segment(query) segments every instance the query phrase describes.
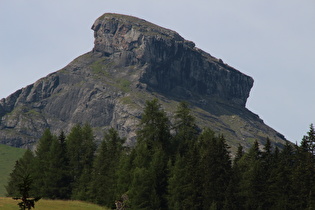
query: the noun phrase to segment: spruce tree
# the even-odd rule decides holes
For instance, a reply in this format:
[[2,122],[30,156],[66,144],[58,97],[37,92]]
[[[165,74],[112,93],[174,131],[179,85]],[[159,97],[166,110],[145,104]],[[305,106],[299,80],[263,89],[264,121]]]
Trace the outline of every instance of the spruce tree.
[[201,157],[201,166],[203,174],[202,179],[203,186],[202,193],[203,200],[202,203],[204,209],[215,204],[218,209],[222,209],[224,204],[225,198],[225,193],[228,187],[230,180],[232,171],[231,168],[231,161],[230,156],[227,145],[223,136],[215,137],[214,132],[209,129],[205,129],[200,137]]
[[265,187],[266,185],[262,163],[262,153],[259,148],[259,144],[256,140],[249,150],[241,159],[238,163],[238,166],[241,171],[240,190],[241,200],[243,200],[243,209],[260,209],[264,208],[265,198]]
[[101,205],[105,205],[109,207],[114,204],[117,184],[117,172],[119,165],[121,156],[124,151],[123,144],[125,140],[119,137],[118,133],[115,129],[111,128],[104,134],[104,138],[98,150],[94,161],[92,174],[93,178],[90,185],[90,196],[93,202]]
[[[167,207],[166,203],[167,181],[167,163],[171,153],[170,134],[170,124],[165,112],[161,109],[157,99],[151,101],[147,101],[140,123],[140,127],[137,133],[137,143],[135,149],[135,154],[133,162],[134,168],[132,172],[132,178],[130,192],[129,191],[132,207],[134,209],[166,209]],[[158,174],[156,169],[159,169]]]
[[[298,209],[305,209],[310,206],[310,201],[315,200],[315,197],[313,193],[315,181],[315,174],[314,155],[312,149],[311,144],[309,140],[305,141],[306,138],[304,137],[300,145],[297,149],[295,162],[295,166],[293,170],[293,193],[296,195],[295,206]],[[309,134],[312,132],[310,130]],[[312,126],[311,129],[312,131]]]
[[285,146],[282,151],[277,154],[277,147],[274,156],[275,160],[274,165],[270,173],[270,177],[268,181],[269,195],[268,201],[270,202],[272,209],[292,209],[295,202],[293,193],[292,184],[292,174],[294,166],[294,150],[291,144],[287,142]]
[[[201,208],[202,179],[201,179],[203,172],[200,166],[200,148],[198,148],[197,144],[191,144],[188,151],[184,154],[178,153],[176,157],[174,165],[170,166],[170,172],[168,190],[168,201],[169,209],[180,210],[196,210]],[[172,164],[170,160],[169,165]]]
[[39,139],[35,153],[34,168],[34,190],[41,196],[45,198],[48,198],[52,195],[50,194],[52,182],[50,179],[49,174],[52,169],[50,167],[51,155],[50,151],[52,143],[56,138],[51,132],[49,129],[46,129],[43,134],[41,138]]
[[75,199],[84,200],[89,200],[88,191],[88,187],[90,183],[93,163],[95,150],[96,150],[96,145],[94,141],[94,137],[92,129],[89,124],[86,124],[82,127],[79,125],[74,126],[71,131],[67,138],[67,152],[69,160],[70,175],[71,179],[72,194],[71,198]]
[[174,129],[176,133],[175,132],[174,141],[175,146],[173,147],[178,148],[178,152],[182,155],[186,155],[185,154],[191,145],[192,146],[196,140],[199,133],[199,129],[195,123],[195,118],[191,115],[191,111],[189,107],[187,102],[180,102],[175,113],[175,118]]
[[70,182],[69,167],[69,163],[67,155],[67,151],[66,147],[65,136],[64,132],[61,132],[58,138],[59,139],[53,139],[50,149],[50,154],[49,169],[46,176],[51,182],[50,186],[48,190],[48,197],[54,199],[69,199],[71,194]]
[[[6,196],[11,197],[16,197],[20,196],[20,191],[18,185],[22,183],[23,182],[23,178],[27,176],[25,175],[33,176],[34,170],[34,157],[33,153],[29,150],[26,150],[26,151],[22,157],[18,160],[16,162],[13,170],[10,174],[8,183],[5,187],[7,192]],[[34,190],[29,191],[30,195],[34,196],[35,194]]]
[[170,175],[169,175],[168,198],[168,202],[169,208],[174,209],[196,209],[200,208],[200,198],[200,184],[199,163],[199,152],[197,146],[197,140],[199,132],[198,128],[195,123],[195,119],[192,115],[187,102],[181,102],[178,106],[175,115],[175,119],[174,128],[175,132],[174,141],[175,148],[176,153],[174,153],[175,157],[175,161],[170,161],[168,166],[169,166]]

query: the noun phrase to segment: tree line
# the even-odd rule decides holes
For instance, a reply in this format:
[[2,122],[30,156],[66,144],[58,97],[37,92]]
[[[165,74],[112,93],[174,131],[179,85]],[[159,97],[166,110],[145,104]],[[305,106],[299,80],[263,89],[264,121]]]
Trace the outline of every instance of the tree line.
[[270,140],[267,138],[264,145],[259,145],[256,140],[248,151],[244,151],[240,144],[233,160],[223,135],[217,135],[209,128],[201,129],[196,126],[195,119],[191,114],[188,104],[184,102],[180,103],[174,115],[174,119],[172,124],[156,98],[146,103],[137,132],[137,144],[132,148],[124,146],[125,139],[119,136],[117,130],[110,128],[104,135],[103,141],[98,147],[95,143],[92,128],[88,125],[75,125],[67,136],[63,131],[57,137],[47,129],[40,139],[34,153],[27,150],[22,158],[17,161],[6,188],[8,196],[18,196],[19,192],[18,186],[25,176],[32,177],[32,186],[30,190],[30,195],[53,199],[74,199],[87,201],[113,208],[128,208],[137,210],[142,209],[170,209],[174,210],[227,209],[315,209],[315,132],[313,124],[299,146],[288,143],[281,149],[272,147]]

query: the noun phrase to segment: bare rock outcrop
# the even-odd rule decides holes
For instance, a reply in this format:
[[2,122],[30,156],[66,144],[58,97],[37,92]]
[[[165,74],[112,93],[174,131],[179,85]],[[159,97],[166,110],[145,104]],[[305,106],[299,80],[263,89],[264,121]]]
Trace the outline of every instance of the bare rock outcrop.
[[184,100],[190,102],[194,114],[200,127],[208,126],[217,132],[224,134],[232,148],[239,143],[247,147],[256,139],[263,143],[268,136],[276,145],[283,145],[286,141],[283,136],[269,127],[256,115],[246,109],[245,105],[253,84],[253,79],[205,52],[195,47],[194,43],[186,40],[174,31],[160,27],[144,20],[134,17],[116,14],[107,13],[97,19],[93,25],[95,40],[93,50],[77,58],[64,68],[47,76],[28,86],[17,91],[4,99],[0,100],[0,143],[6,144],[18,147],[34,148],[38,139],[46,127],[50,128],[54,132],[67,131],[77,123],[89,122],[94,129],[99,141],[105,130],[111,127],[118,129],[121,135],[126,136],[131,145],[135,140],[135,132],[146,99],[158,98],[167,112],[173,113],[178,102]]

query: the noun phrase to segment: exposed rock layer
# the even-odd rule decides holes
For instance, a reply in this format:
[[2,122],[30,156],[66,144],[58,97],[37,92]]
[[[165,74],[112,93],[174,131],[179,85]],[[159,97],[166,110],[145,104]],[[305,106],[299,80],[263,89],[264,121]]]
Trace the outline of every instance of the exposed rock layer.
[[264,124],[260,118],[245,108],[246,101],[253,83],[252,78],[225,64],[220,60],[197,48],[193,42],[186,40],[175,32],[134,17],[115,14],[105,14],[96,20],[92,27],[96,41],[92,51],[79,57],[61,70],[51,74],[1,100],[0,105],[0,142],[18,147],[24,147],[33,148],[44,129],[48,127],[54,132],[62,130],[67,132],[74,124],[87,122],[91,124],[100,140],[103,131],[110,127],[117,128],[122,136],[126,136],[131,143],[134,139],[136,126],[141,115],[145,100],[155,97],[159,98],[164,108],[170,113],[176,109],[177,102],[183,100],[190,102],[195,115],[200,126],[209,126],[214,130],[224,134],[232,147],[240,143],[247,147],[256,139],[263,143],[268,136],[276,144],[282,145],[285,141],[283,136]]

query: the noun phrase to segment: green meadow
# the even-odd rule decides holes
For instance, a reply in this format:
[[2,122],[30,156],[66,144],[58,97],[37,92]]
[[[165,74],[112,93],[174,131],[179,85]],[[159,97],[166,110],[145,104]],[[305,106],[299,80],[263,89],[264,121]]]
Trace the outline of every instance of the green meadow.
[[[110,210],[107,208],[103,207],[93,204],[85,202],[79,201],[72,201],[52,200],[48,200],[42,199],[35,203],[35,209],[42,210]],[[18,209],[18,205],[19,201],[13,199],[8,197],[0,197],[0,209],[3,210],[14,210]]]

